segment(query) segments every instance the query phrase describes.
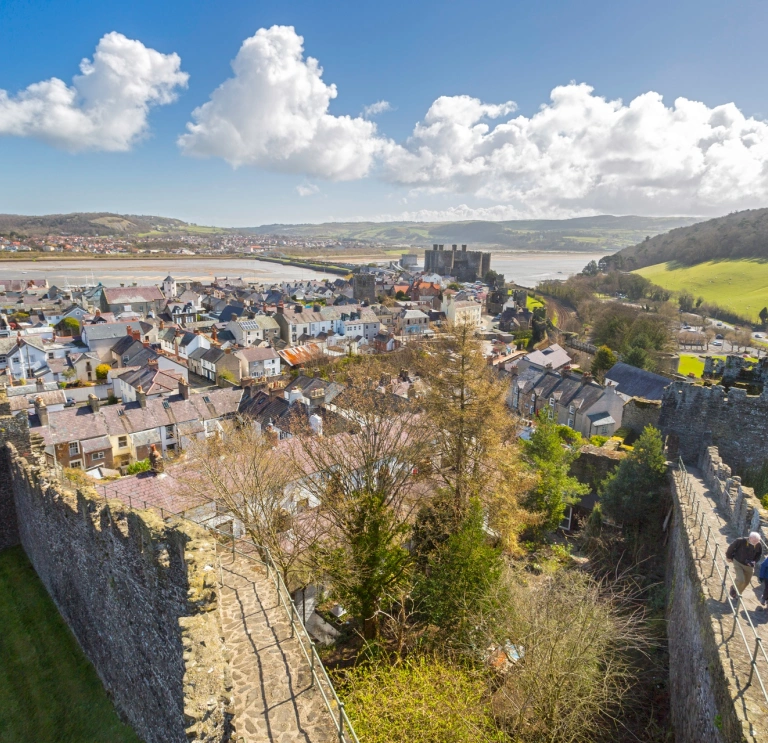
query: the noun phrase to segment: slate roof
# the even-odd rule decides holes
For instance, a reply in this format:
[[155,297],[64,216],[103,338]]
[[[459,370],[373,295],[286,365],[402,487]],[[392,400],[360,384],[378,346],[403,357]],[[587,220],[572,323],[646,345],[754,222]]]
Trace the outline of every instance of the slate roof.
[[553,344],[547,348],[531,352],[524,359],[530,363],[534,364],[543,368],[549,365],[554,369],[571,363],[571,359],[567,352],[562,347],[557,344]]
[[132,370],[118,375],[122,381],[135,389],[140,385],[147,395],[152,395],[175,391],[178,389],[179,380],[182,378],[180,374],[147,366],[143,366],[137,370]]
[[223,323],[232,320],[232,316],[237,315],[240,319],[247,310],[244,305],[233,304],[229,304],[222,309],[218,320]]
[[133,302],[140,302],[163,301],[165,298],[161,291],[156,287],[152,286],[138,286],[134,287],[103,287],[103,294],[108,304],[130,304]]
[[238,351],[239,356],[249,363],[279,358],[279,354],[271,347],[251,347]]
[[242,319],[237,321],[238,325],[244,330],[256,330],[260,329],[265,330],[272,330],[279,331],[280,326],[274,318],[266,315],[259,315],[254,318],[248,319]]
[[153,329],[150,324],[142,322],[119,322],[117,323],[101,323],[93,325],[88,325],[83,328],[83,335],[90,341],[119,338],[127,335],[127,329],[129,326],[134,329],[140,330],[143,335]]
[[618,392],[629,397],[638,397],[650,400],[661,400],[664,389],[672,382],[665,377],[627,364],[619,361],[605,375],[606,381],[615,386]]
[[88,405],[49,413],[49,425],[38,427],[47,445],[75,441],[83,441],[100,436],[109,435],[115,436],[144,432],[164,426],[194,420],[208,420],[231,415],[237,412],[243,389],[230,388],[210,391],[204,395],[192,393],[187,401],[179,395],[148,398],[144,409],[137,402],[120,405],[103,405],[95,414]]
[[[40,397],[45,404],[49,407],[58,404],[66,404],[66,395],[64,391],[59,389],[54,389],[40,392],[36,391],[25,395],[15,395],[9,399],[10,408],[13,413],[29,409],[33,406],[35,398]],[[35,385],[25,385],[26,388],[31,386],[34,390]]]
[[[135,507],[153,507],[175,513],[181,513],[211,502],[200,495],[190,493],[189,488],[184,486],[179,480],[188,464],[166,466],[164,473],[157,475],[152,472],[145,472],[123,478],[103,484],[108,497],[118,499]],[[98,489],[102,490],[101,483]]]

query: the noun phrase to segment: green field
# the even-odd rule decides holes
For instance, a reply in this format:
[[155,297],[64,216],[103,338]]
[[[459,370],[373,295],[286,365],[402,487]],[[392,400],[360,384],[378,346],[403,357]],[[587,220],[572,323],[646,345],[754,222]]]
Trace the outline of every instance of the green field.
[[85,657],[20,547],[14,547],[0,552],[0,743],[140,743],[134,733],[120,722],[93,667]]
[[528,295],[526,299],[526,308],[531,311],[538,307],[544,306],[544,303],[538,299],[535,298]]
[[748,260],[734,260],[732,261],[716,261],[681,267],[672,263],[657,264],[640,269],[635,272],[656,284],[672,291],[678,292],[687,291],[695,297],[701,296],[707,301],[733,311],[744,317],[757,321],[760,309],[768,305],[768,262]]

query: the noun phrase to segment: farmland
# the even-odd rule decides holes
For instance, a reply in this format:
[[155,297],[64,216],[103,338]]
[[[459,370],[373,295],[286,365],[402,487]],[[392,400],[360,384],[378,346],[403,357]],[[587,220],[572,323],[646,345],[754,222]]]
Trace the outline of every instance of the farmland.
[[711,261],[690,266],[680,266],[674,263],[655,264],[635,271],[653,283],[675,292],[687,291],[695,297],[702,297],[706,301],[730,310],[744,317],[757,321],[760,309],[768,305],[768,262],[753,260],[727,260],[723,261]]

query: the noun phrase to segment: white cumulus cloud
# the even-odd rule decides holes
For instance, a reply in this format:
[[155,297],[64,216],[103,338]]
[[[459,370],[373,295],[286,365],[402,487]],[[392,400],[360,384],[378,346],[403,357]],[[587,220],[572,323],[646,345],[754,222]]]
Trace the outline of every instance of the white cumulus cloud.
[[490,124],[513,110],[514,104],[488,105],[468,96],[439,97],[405,143],[388,150],[383,172],[388,179],[419,191],[469,194],[487,201],[504,204],[507,215],[562,216],[601,212],[671,214],[681,213],[698,214],[763,205],[768,198],[768,123],[746,116],[732,103],[712,107],[680,97],[668,108],[658,93],[648,92],[626,104],[597,96],[587,84],[571,84],[553,89],[550,101],[531,117],[519,116]]
[[71,87],[57,77],[35,83],[15,95],[0,89],[0,135],[33,137],[69,151],[97,150],[110,151],[126,151],[146,133],[149,109],[154,105],[168,104],[176,99],[177,89],[187,86],[188,75],[180,70],[181,60],[177,54],[163,54],[117,32],[107,33],[99,42],[92,59],[83,59],[80,65],[81,74],[74,77]]
[[318,60],[303,55],[303,39],[292,27],[274,26],[269,29],[261,29],[253,36],[245,40],[232,64],[234,76],[223,83],[211,94],[210,100],[194,111],[186,133],[179,138],[180,147],[188,155],[221,157],[235,167],[246,165],[334,180],[349,180],[363,177],[370,171],[376,156],[389,144],[377,135],[375,124],[361,117],[335,116],[329,113],[330,101],[338,95],[335,85],[324,83]]
[[300,196],[305,197],[313,195],[319,192],[319,187],[314,184],[301,184],[296,187],[296,191]]
[[368,118],[393,110],[391,104],[385,100],[380,100],[372,104],[368,105],[363,108],[363,117]]

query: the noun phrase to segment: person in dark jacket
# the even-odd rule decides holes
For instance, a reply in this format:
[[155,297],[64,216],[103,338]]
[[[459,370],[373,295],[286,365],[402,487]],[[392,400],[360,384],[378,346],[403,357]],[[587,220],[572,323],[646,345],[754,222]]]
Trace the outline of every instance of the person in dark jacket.
[[731,586],[730,593],[731,597],[735,598],[743,593],[744,589],[750,584],[756,562],[762,557],[762,548],[760,535],[756,532],[751,532],[748,537],[737,539],[730,544],[726,552],[726,559],[733,564],[736,587]]
[[764,588],[762,600],[762,606],[757,608],[761,610],[768,610],[768,559],[765,559],[760,566],[758,578],[763,584]]

